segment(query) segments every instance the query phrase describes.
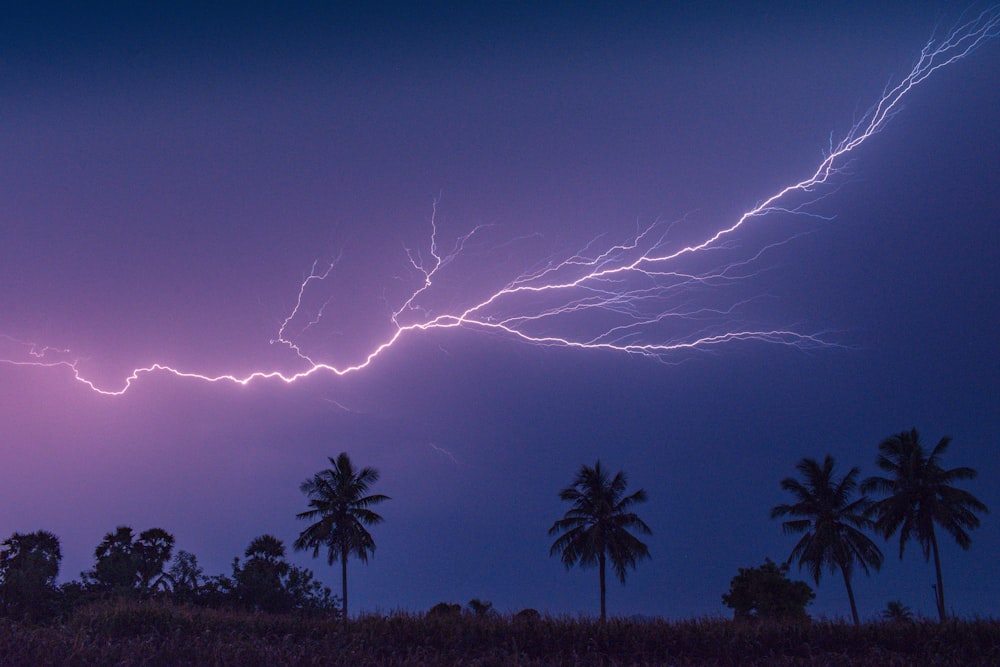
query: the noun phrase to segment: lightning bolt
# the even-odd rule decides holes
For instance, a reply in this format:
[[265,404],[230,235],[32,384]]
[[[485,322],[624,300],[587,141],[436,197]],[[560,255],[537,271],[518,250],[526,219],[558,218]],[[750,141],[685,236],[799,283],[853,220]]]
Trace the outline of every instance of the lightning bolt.
[[[738,261],[722,262],[718,256],[738,249],[737,231],[775,218],[822,217],[812,211],[816,202],[828,193],[855,151],[881,131],[899,110],[905,97],[935,72],[962,59],[1000,32],[1000,5],[961,21],[942,38],[930,37],[909,73],[896,83],[887,85],[878,101],[856,122],[839,142],[833,142],[815,169],[801,180],[780,189],[697,243],[677,247],[669,240],[673,226],[657,222],[641,229],[624,242],[607,244],[599,237],[568,257],[554,258],[518,275],[493,292],[452,307],[457,296],[440,295],[440,279],[485,228],[478,227],[454,241],[449,251],[441,250],[435,200],[430,222],[431,232],[426,258],[420,251],[406,250],[418,284],[396,308],[388,307],[388,334],[353,363],[336,365],[315,359],[289,333],[303,321],[299,334],[321,323],[328,300],[312,314],[307,312],[305,295],[319,288],[335,274],[336,260],[322,267],[316,264],[299,286],[296,302],[271,342],[289,348],[302,367],[298,372],[256,371],[246,375],[206,375],[156,363],[133,370],[116,388],[101,387],[83,375],[68,351],[3,336],[0,340],[9,353],[0,363],[69,369],[77,381],[102,395],[124,395],[144,374],[165,373],[181,378],[244,385],[260,379],[291,383],[322,372],[342,376],[363,370],[406,335],[441,329],[476,329],[533,345],[619,352],[665,360],[683,350],[705,350],[736,341],[758,341],[804,348],[833,346],[821,333],[807,334],[792,330],[732,326],[733,319],[748,301],[714,307],[698,304],[698,297],[756,275],[754,268],[765,253],[796,238],[796,234]],[[686,336],[676,333],[677,323],[695,326]]]

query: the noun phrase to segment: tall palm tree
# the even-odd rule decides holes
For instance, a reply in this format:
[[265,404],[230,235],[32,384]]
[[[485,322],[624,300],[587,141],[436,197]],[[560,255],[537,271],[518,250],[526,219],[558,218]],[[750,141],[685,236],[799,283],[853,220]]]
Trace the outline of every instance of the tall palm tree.
[[832,572],[841,571],[848,594],[853,620],[856,625],[860,623],[851,582],[854,565],[858,563],[867,575],[870,567],[878,571],[883,561],[883,555],[875,543],[862,531],[873,528],[873,523],[865,514],[872,502],[863,495],[855,500],[851,499],[858,486],[856,478],[861,471],[855,466],[839,481],[833,476],[834,460],[828,453],[821,466],[815,459],[803,458],[796,467],[803,477],[803,482],[791,477],[782,480],[781,488],[793,494],[796,500],[795,504],[779,504],[771,510],[771,519],[785,516],[802,517],[782,522],[785,534],[805,533],[788,556],[788,562],[797,559],[800,569],[806,565],[818,585],[824,565]]
[[328,551],[328,565],[339,559],[342,567],[342,616],[347,619],[348,601],[347,576],[347,558],[353,554],[366,563],[370,553],[375,550],[374,540],[366,528],[382,522],[384,518],[369,508],[390,498],[381,494],[367,495],[368,490],[379,478],[379,472],[369,466],[356,471],[347,453],[341,452],[336,459],[329,458],[331,468],[320,471],[300,485],[300,489],[309,499],[309,510],[297,514],[298,519],[317,520],[300,533],[293,546],[296,551],[312,549],[314,558],[318,556],[321,548],[326,547]]
[[598,564],[600,580],[600,618],[606,620],[606,561],[610,561],[620,581],[625,584],[627,566],[635,568],[638,560],[649,557],[648,546],[630,533],[630,528],[648,536],[652,530],[631,510],[634,505],[648,500],[645,491],[641,489],[628,496],[623,496],[627,484],[626,475],[619,470],[611,480],[598,459],[594,467],[582,466],[572,485],[560,491],[559,497],[573,506],[548,531],[549,535],[563,534],[552,544],[549,556],[559,554],[567,569],[579,562],[583,568]]
[[961,467],[945,470],[941,465],[941,460],[951,441],[949,437],[942,438],[928,456],[920,441],[917,429],[911,429],[889,437],[880,443],[876,465],[890,476],[886,477],[872,476],[862,483],[862,490],[878,492],[889,495],[873,505],[871,512],[876,518],[876,528],[887,540],[898,530],[900,535],[900,558],[902,558],[905,544],[913,537],[920,544],[926,561],[933,552],[937,582],[935,598],[940,619],[944,621],[946,617],[943,582],[935,523],[952,535],[961,548],[967,550],[972,543],[968,531],[981,525],[976,513],[988,513],[988,508],[970,493],[951,485],[955,481],[973,479],[977,473],[973,468]]

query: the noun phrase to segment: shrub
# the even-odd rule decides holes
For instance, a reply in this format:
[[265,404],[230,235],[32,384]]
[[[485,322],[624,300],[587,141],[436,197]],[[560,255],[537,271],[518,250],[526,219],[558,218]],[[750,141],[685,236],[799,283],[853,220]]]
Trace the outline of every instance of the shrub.
[[816,595],[805,582],[789,580],[786,575],[789,568],[787,563],[779,567],[768,558],[763,565],[755,568],[740,568],[737,576],[732,579],[729,592],[722,595],[722,602],[734,610],[734,619],[764,618],[793,620],[798,619],[807,619],[805,608]]
[[431,607],[427,613],[427,617],[441,617],[460,616],[461,612],[461,605],[443,602],[440,602]]

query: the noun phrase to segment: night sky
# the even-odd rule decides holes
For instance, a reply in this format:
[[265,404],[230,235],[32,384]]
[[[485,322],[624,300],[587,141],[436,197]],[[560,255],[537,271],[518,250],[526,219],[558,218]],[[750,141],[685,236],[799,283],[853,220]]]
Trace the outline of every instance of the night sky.
[[[907,73],[935,28],[940,36],[961,17],[962,4],[897,2],[803,6],[790,3],[595,6],[502,3],[472,10],[464,3],[361,9],[253,4],[251,9],[122,3],[65,11],[60,4],[4,9],[0,38],[0,350],[8,361],[69,361],[100,390],[120,390],[131,370],[157,363],[204,375],[305,371],[309,364],[275,340],[310,273],[336,263],[325,281],[313,281],[287,334],[310,359],[340,367],[357,363],[393,332],[389,317],[423,281],[406,254],[429,261],[432,215],[442,250],[482,225],[423,302],[433,316],[483,299],[523,274],[588,248],[592,256],[654,224],[669,248],[703,241],[775,192],[808,176],[889,85]],[[93,566],[93,548],[115,526],[163,527],[212,574],[224,574],[254,536],[270,532],[290,545],[305,524],[294,519],[307,503],[298,486],[341,451],[382,473],[374,490],[388,495],[370,563],[349,562],[352,611],[424,610],[441,601],[491,600],[504,613],[530,606],[554,614],[598,613],[597,571],[566,568],[549,554],[548,528],[567,509],[557,496],[584,462],[627,471],[630,489],[645,488],[651,558],[608,590],[609,614],[678,617],[731,614],[719,600],[738,568],[786,558],[795,542],[768,513],[789,497],[778,486],[802,457],[835,456],[840,474],[857,464],[869,476],[881,439],[916,426],[927,446],[949,434],[948,467],[972,465],[980,476],[963,486],[1000,512],[1000,77],[1000,38],[913,88],[892,122],[855,152],[800,216],[776,213],[750,223],[709,255],[702,270],[739,263],[738,279],[673,295],[666,307],[712,317],[672,321],[654,332],[678,341],[723,330],[778,329],[819,336],[824,344],[799,346],[744,340],[651,357],[614,351],[531,345],[482,326],[408,332],[360,372],[233,385],[147,372],[121,396],[105,396],[76,381],[69,367],[0,364],[0,536],[46,528],[63,540],[62,582]],[[948,606],[961,616],[1000,614],[1000,522],[986,515],[967,553],[946,539],[941,549]],[[893,598],[932,617],[934,569],[910,543],[904,560],[879,538],[887,559],[881,573],[854,580],[860,614],[873,619]],[[845,618],[850,610],[840,574],[824,575],[811,614]],[[338,591],[339,569],[297,553],[293,557]],[[559,335],[604,323],[584,317],[559,320]]]

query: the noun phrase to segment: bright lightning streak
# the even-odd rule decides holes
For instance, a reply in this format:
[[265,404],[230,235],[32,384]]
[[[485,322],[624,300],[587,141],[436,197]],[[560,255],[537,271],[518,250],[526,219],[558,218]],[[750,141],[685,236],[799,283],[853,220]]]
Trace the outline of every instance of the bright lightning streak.
[[[742,303],[719,308],[693,306],[692,290],[721,287],[754,275],[744,271],[771,248],[791,240],[767,246],[748,259],[706,269],[684,268],[696,258],[709,260],[714,252],[730,249],[735,232],[771,216],[816,216],[809,209],[842,170],[852,153],[880,131],[900,109],[904,97],[935,72],[969,55],[986,41],[1000,34],[1000,7],[993,7],[956,26],[942,39],[931,38],[909,73],[894,85],[887,86],[879,100],[826,155],[809,176],[776,192],[696,244],[671,249],[663,225],[653,223],[626,242],[599,248],[597,238],[574,255],[521,274],[501,288],[464,306],[434,315],[431,307],[438,278],[463,252],[481,227],[458,239],[449,253],[440,250],[435,215],[431,217],[429,258],[408,249],[407,255],[421,282],[397,308],[389,308],[390,333],[354,364],[337,366],[315,360],[294,341],[289,329],[305,315],[304,296],[330,278],[337,261],[318,271],[316,265],[299,286],[297,300],[272,341],[288,347],[306,367],[296,372],[258,371],[245,375],[209,375],[181,370],[158,363],[134,369],[118,388],[102,388],[82,375],[67,351],[3,338],[19,352],[20,359],[0,359],[3,364],[70,368],[76,380],[102,395],[123,395],[141,376],[161,371],[182,378],[245,385],[253,381],[270,379],[291,383],[318,373],[345,375],[364,369],[406,334],[462,327],[489,331],[534,345],[615,351],[664,359],[677,351],[708,348],[735,341],[757,341],[801,347],[830,346],[821,335],[801,333],[790,329],[724,328],[715,323],[730,316]],[[680,320],[701,324],[694,333],[681,338],[664,330],[669,323]],[[299,333],[321,323],[326,303],[310,317]]]

